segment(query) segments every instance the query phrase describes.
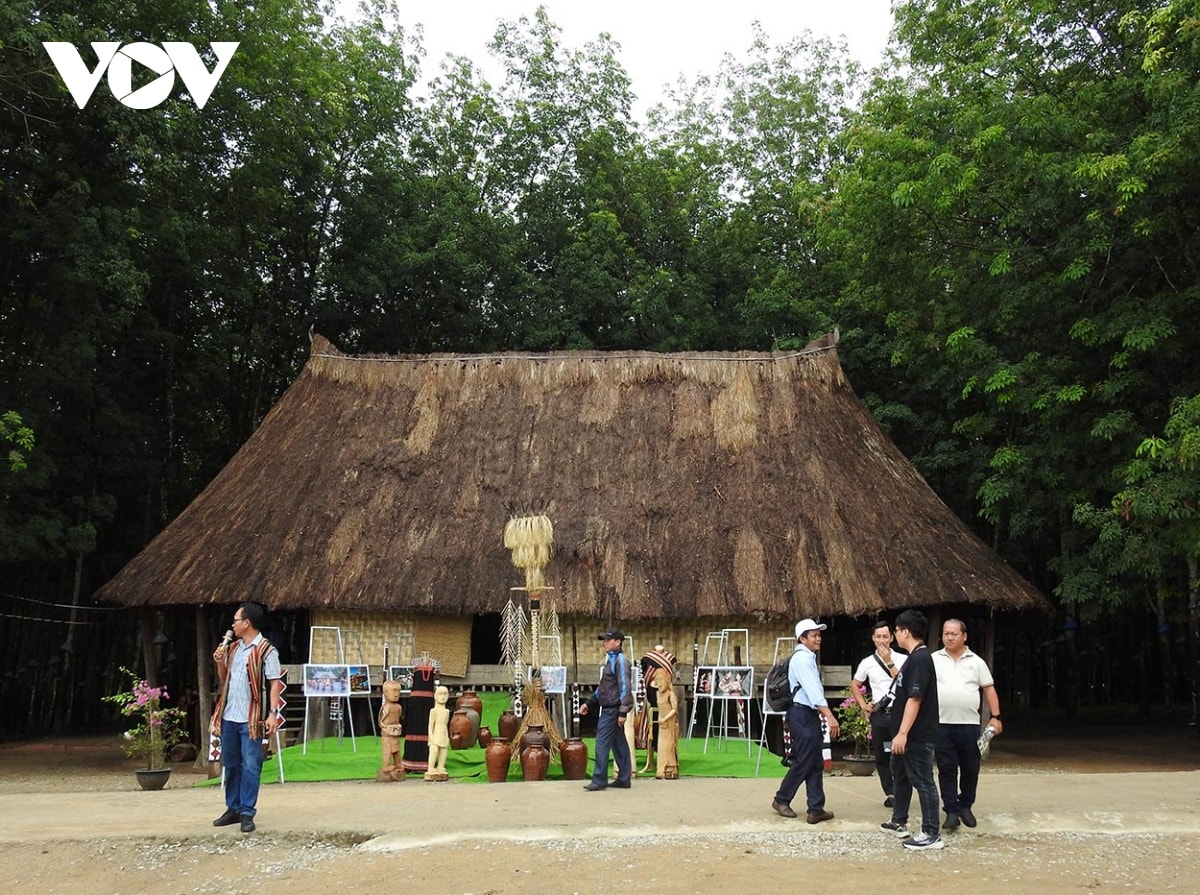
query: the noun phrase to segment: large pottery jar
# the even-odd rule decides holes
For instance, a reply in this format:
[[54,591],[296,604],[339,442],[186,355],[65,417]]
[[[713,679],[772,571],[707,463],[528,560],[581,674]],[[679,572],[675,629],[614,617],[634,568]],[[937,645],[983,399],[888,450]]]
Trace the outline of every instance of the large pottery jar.
[[493,737],[485,752],[485,763],[489,782],[503,782],[507,780],[511,759],[511,747],[508,739],[503,737]]
[[523,754],[529,748],[533,746],[539,746],[546,750],[549,755],[550,742],[548,734],[546,733],[544,725],[530,725],[522,736],[519,746],[520,753]]
[[466,708],[457,708],[449,720],[449,736],[451,748],[457,750],[467,748],[471,745],[472,731],[472,725]]
[[491,730],[488,726],[481,726],[478,731],[477,737],[477,741],[480,746],[486,750],[493,737]]
[[511,709],[505,709],[498,718],[498,728],[499,736],[504,738],[511,742],[515,739],[517,733],[520,727],[520,721],[516,716]]
[[483,704],[482,700],[474,690],[466,690],[456,698],[455,708],[465,707],[474,710],[478,715],[482,716],[483,710]]
[[527,781],[536,781],[545,780],[550,754],[548,749],[539,743],[528,743],[521,752],[521,762],[523,779]]
[[560,756],[562,764],[564,780],[580,780],[585,778],[587,769],[588,751],[586,743],[580,737],[570,737],[565,740],[560,748]]

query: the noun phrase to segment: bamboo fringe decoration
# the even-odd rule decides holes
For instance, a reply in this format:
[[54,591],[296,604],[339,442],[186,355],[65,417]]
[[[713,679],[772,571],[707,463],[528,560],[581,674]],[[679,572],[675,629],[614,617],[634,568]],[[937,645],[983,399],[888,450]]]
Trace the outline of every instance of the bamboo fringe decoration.
[[501,659],[503,664],[511,667],[515,671],[524,665],[524,636],[526,621],[523,607],[516,603],[510,598],[501,613]]

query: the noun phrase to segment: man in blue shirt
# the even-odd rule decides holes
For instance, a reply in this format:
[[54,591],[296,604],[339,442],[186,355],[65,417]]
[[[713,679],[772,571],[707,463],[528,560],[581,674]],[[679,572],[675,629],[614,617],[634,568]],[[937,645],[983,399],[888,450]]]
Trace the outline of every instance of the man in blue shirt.
[[[596,752],[591,781],[583,788],[588,791],[599,791],[609,786],[627,789],[631,787],[632,758],[624,729],[626,718],[633,707],[632,665],[622,649],[624,634],[620,630],[612,629],[597,636],[603,642],[606,653],[599,683],[592,698],[580,707],[580,715],[589,714],[594,704],[599,709],[595,745]],[[614,755],[617,767],[617,777],[612,783],[608,784],[608,764],[610,752]]]
[[803,781],[806,786],[807,803],[806,820],[813,825],[833,818],[834,814],[825,809],[823,745],[824,740],[821,724],[822,715],[828,724],[831,738],[836,738],[839,732],[838,721],[828,706],[817,663],[817,656],[822,640],[822,632],[827,626],[806,618],[797,623],[795,630],[797,645],[789,664],[789,682],[793,691],[793,698],[786,718],[790,734],[793,760],[772,803],[772,809],[781,816],[795,818],[798,814],[789,806]]

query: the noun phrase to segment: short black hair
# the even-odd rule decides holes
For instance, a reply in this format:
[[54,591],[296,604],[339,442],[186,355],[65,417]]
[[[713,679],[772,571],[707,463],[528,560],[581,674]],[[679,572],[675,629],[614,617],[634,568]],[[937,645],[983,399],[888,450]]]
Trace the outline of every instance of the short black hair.
[[914,609],[909,609],[901,612],[897,617],[895,623],[895,629],[905,629],[919,641],[924,641],[928,633],[928,622],[925,616],[921,611]]
[[255,630],[260,631],[262,630],[266,614],[265,610],[260,604],[253,602],[247,602],[240,605],[239,608],[243,616]]
[[880,629],[884,629],[885,628],[890,629],[891,627],[890,623],[885,620],[877,620],[873,626],[872,633]]

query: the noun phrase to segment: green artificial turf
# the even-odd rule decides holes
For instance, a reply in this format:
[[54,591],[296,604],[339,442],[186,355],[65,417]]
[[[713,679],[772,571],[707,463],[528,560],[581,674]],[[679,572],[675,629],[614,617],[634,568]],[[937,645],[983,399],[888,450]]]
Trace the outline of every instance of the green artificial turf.
[[[382,760],[380,738],[372,735],[351,737],[347,728],[341,738],[329,737],[289,746],[281,752],[285,781],[298,782],[374,779]],[[755,777],[759,751],[757,739],[748,745],[745,739],[720,739],[710,736],[706,750],[704,736],[698,736],[690,740],[684,734],[679,741],[680,774],[684,777]],[[484,749],[477,745],[463,750],[449,750],[445,771],[452,779],[464,782],[487,782]],[[497,735],[499,714],[510,705],[508,693],[479,693],[484,705],[481,722]],[[759,776],[780,776],[783,772],[778,757],[763,748]],[[263,765],[262,778],[264,782],[279,782],[279,757],[272,757]],[[562,779],[562,766],[555,761],[548,766],[547,780]],[[508,780],[522,780],[519,761],[510,765]],[[585,738],[589,755],[588,771],[590,775],[594,754],[594,738]],[[638,769],[645,763],[645,751],[639,751],[636,756]],[[213,785],[220,780],[209,780],[197,785]]]

